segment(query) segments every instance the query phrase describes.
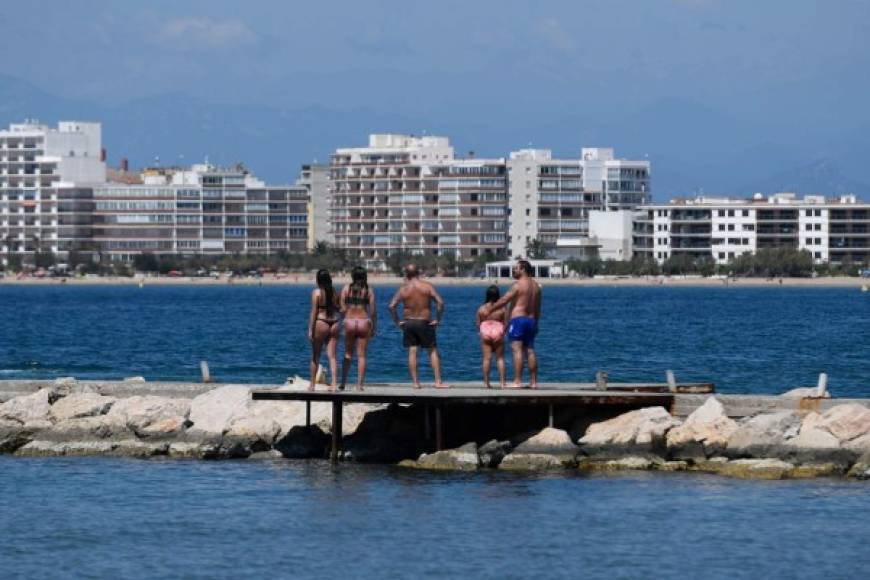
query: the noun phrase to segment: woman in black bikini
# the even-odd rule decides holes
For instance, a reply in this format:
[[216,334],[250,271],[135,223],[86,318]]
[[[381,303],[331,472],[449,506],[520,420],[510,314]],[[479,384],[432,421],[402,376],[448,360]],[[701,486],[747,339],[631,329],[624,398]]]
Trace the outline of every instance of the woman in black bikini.
[[321,268],[316,275],[317,288],[312,291],[311,298],[311,306],[308,329],[308,338],[312,344],[312,356],[310,364],[310,374],[311,378],[309,390],[314,390],[317,372],[323,343],[326,342],[330,371],[331,385],[330,390],[335,392],[337,385],[337,345],[339,334],[338,314],[339,308],[337,297],[333,288],[331,276],[327,270]]
[[352,283],[344,287],[341,293],[340,300],[341,310],[344,315],[345,337],[345,352],[343,357],[341,387],[343,389],[347,380],[354,350],[356,347],[358,364],[357,389],[362,391],[366,372],[366,353],[369,339],[376,334],[377,318],[376,302],[374,293],[367,284],[367,273],[364,267],[356,266],[351,273]]

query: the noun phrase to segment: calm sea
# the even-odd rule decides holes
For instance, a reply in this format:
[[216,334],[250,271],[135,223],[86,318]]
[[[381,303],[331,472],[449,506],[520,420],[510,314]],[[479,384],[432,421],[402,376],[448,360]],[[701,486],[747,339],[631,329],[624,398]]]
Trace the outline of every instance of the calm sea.
[[[844,288],[607,288],[545,287],[543,316],[537,341],[542,381],[592,381],[596,370],[607,370],[612,381],[664,381],[666,369],[673,369],[680,381],[713,381],[722,393],[776,393],[793,387],[814,385],[820,372],[829,373],[831,390],[838,396],[870,396],[870,294]],[[310,288],[265,286],[189,287],[125,286],[57,287],[0,286],[0,378],[46,378],[62,376],[85,378],[118,378],[140,375],[150,380],[199,380],[199,360],[208,360],[214,377],[219,381],[276,383],[307,371],[309,345],[305,338]],[[448,310],[438,336],[447,381],[478,379],[480,354],[473,316],[485,293],[482,287],[443,287]],[[381,321],[380,333],[370,345],[369,381],[407,380],[406,360],[399,331],[390,323],[386,306],[395,288],[376,288]],[[425,363],[422,376],[432,377]]]
[[[305,461],[140,461],[104,458],[0,458],[0,575],[4,578],[80,577],[87,578],[393,577],[576,578],[849,578],[865,576],[870,565],[870,497],[866,483],[841,480],[746,482],[704,475],[650,474],[590,477],[563,472],[548,475],[424,473],[392,467]],[[627,288],[551,288],[545,288],[544,316],[538,341],[543,381],[590,380],[597,369],[607,370],[613,380],[663,380],[665,369],[674,369],[681,380],[713,381],[725,392],[774,392],[815,382],[818,371],[828,371],[836,395],[870,396],[870,296],[851,289]],[[307,368],[305,329],[309,289],[288,287],[0,287],[0,378],[56,377],[107,378],[142,375],[150,379],[197,380],[199,359],[208,359],[218,380],[274,383]],[[439,337],[448,380],[475,379],[479,356],[473,319],[483,288],[444,288],[448,309]],[[370,352],[371,381],[404,379],[405,359],[398,332],[386,321]],[[376,289],[383,316],[392,289]]]
[[419,578],[423,577],[540,578],[862,578],[870,567],[868,522],[870,501],[866,483],[840,480],[747,482],[702,475],[646,474],[600,477],[568,475],[454,474],[424,473],[398,468],[344,464],[334,467],[324,461],[238,461],[210,462],[77,458],[25,459],[0,456],[0,574],[4,578]]

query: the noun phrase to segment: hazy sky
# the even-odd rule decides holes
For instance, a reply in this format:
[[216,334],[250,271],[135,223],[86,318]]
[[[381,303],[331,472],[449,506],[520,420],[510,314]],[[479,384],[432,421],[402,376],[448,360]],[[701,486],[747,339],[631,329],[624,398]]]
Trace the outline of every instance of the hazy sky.
[[0,16],[5,48],[0,68],[5,86],[23,81],[65,101],[47,113],[29,89],[0,103],[10,123],[22,116],[88,115],[104,121],[109,148],[142,163],[154,156],[246,160],[269,177],[287,179],[301,162],[325,158],[334,147],[365,144],[367,132],[427,132],[450,135],[459,150],[499,156],[533,142],[563,155],[577,155],[581,146],[616,146],[618,156],[648,156],[653,162],[657,196],[695,191],[744,192],[765,188],[870,193],[870,182],[863,169],[870,144],[870,41],[870,1],[656,0],[490,1],[366,2],[231,1],[29,0],[5,3]]
[[342,108],[373,107],[396,111],[418,110],[455,115],[482,110],[534,116],[540,108],[595,109],[608,116],[665,97],[684,97],[745,118],[779,119],[784,123],[802,122],[791,115],[807,115],[807,121],[849,125],[854,115],[866,120],[864,101],[870,87],[870,52],[866,38],[870,22],[870,2],[662,0],[656,1],[479,2],[443,0],[436,2],[312,2],[160,1],[150,2],[78,0],[71,2],[32,0],[6,3],[1,16],[6,48],[0,71],[64,96],[115,103],[133,98],[175,92],[220,102],[268,104],[292,108],[314,105]]

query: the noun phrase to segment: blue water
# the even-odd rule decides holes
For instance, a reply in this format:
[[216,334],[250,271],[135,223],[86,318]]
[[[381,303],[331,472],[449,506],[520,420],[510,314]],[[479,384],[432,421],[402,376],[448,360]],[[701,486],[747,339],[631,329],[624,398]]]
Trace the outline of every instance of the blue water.
[[[673,369],[680,381],[713,381],[721,392],[770,393],[815,384],[819,372],[829,373],[831,390],[838,396],[870,396],[870,297],[852,288],[678,288],[658,287],[608,288],[546,287],[543,316],[537,343],[542,381],[592,381],[596,370],[608,370],[612,381],[663,381],[666,369]],[[310,288],[265,286],[190,287],[122,286],[64,287],[0,286],[0,378],[47,378],[67,375],[82,378],[118,378],[140,374],[148,379],[199,380],[199,360],[208,360],[214,377],[222,382],[282,382],[290,375],[307,373],[309,346],[305,336]],[[448,310],[438,336],[447,381],[478,379],[480,351],[473,317],[485,290],[479,287],[443,287]],[[390,323],[386,307],[395,288],[376,288],[381,320],[380,333],[370,345],[368,381],[407,380],[406,360],[399,331]],[[424,364],[423,377],[430,377],[428,365]]]
[[244,462],[145,461],[83,458],[28,459],[0,457],[0,530],[0,575],[5,578],[77,577],[100,578],[183,578],[310,577],[367,578],[471,577],[494,578],[865,578],[870,562],[868,520],[870,516],[870,496],[864,483],[840,480],[745,482],[704,475],[643,474],[603,477],[569,475],[453,474],[425,473],[397,468],[345,464],[335,467],[324,461]]

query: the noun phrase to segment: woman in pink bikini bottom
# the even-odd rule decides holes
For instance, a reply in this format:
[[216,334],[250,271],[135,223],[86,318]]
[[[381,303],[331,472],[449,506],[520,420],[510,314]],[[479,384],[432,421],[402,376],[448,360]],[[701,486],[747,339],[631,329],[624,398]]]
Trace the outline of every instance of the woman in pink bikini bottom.
[[341,383],[339,388],[343,390],[347,380],[352,360],[354,350],[356,350],[358,363],[357,390],[362,391],[365,380],[366,366],[366,353],[369,340],[375,335],[377,320],[376,302],[374,292],[368,287],[366,270],[361,267],[357,267],[352,270],[351,275],[352,282],[342,290],[340,297],[341,310],[344,314],[345,350],[342,367],[342,376]]
[[497,301],[500,297],[499,286],[493,285],[486,290],[485,303],[477,310],[477,323],[481,339],[483,381],[486,388],[491,388],[489,377],[491,368],[492,355],[495,354],[501,389],[505,387],[504,337],[508,314],[506,308],[502,308],[490,311],[489,306]]

